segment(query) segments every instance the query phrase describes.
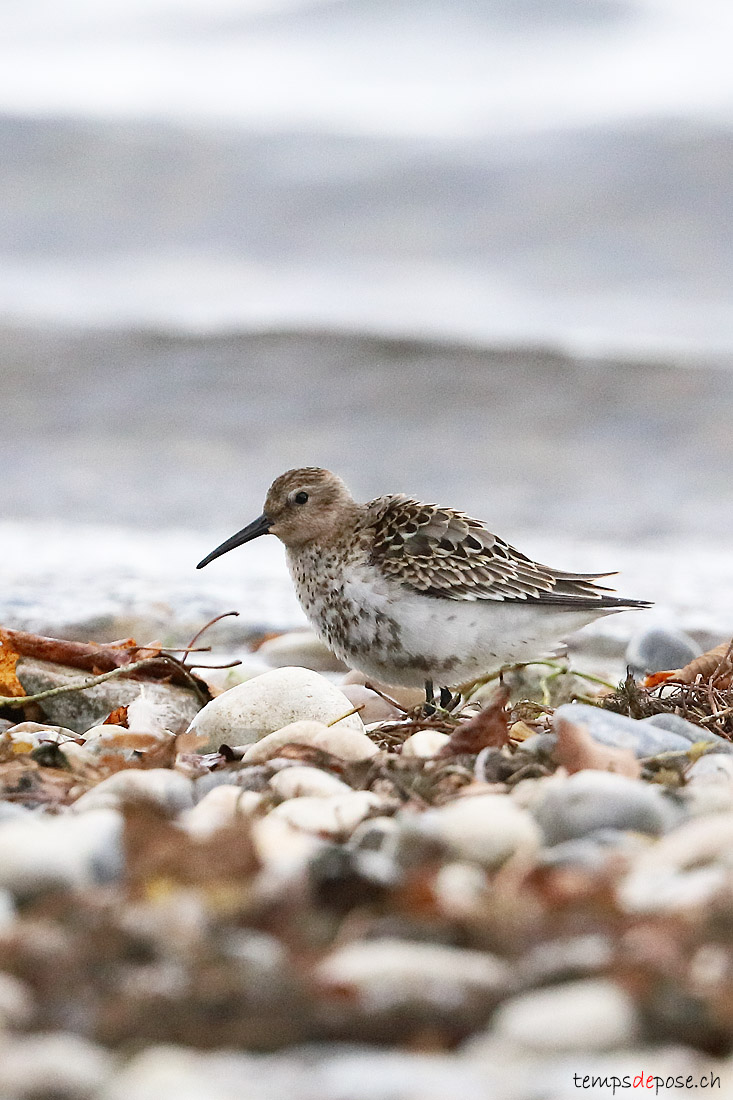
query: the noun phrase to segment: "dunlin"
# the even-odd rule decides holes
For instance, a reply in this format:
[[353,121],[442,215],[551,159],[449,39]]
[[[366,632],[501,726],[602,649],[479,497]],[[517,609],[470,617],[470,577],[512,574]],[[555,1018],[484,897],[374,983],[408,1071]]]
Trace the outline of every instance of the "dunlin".
[[356,503],[341,478],[319,467],[289,470],[274,481],[267,495],[262,515],[219,546],[199,563],[198,569],[232,549],[265,534],[275,534],[284,544],[298,599],[318,635],[346,664],[384,683],[417,686],[430,682],[455,688],[503,665],[546,656],[569,634],[601,616],[650,604],[622,598],[594,582],[611,574],[580,574],[549,568],[530,559],[463,512],[420,502],[402,495],[382,496],[364,504]]

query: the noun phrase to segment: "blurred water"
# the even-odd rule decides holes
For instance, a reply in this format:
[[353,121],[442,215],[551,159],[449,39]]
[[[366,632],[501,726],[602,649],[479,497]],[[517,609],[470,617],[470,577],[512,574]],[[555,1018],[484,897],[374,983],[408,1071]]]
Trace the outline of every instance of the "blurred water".
[[549,343],[581,353],[718,355],[729,359],[733,347],[731,210],[733,75],[729,60],[733,7],[720,0],[490,0],[455,5],[443,0],[320,0],[316,2],[165,0],[143,3],[36,2],[3,6],[0,45],[0,193],[6,213],[0,225],[0,319],[212,330],[297,326],[517,344]]
[[258,511],[268,481],[291,464],[324,464],[345,475],[361,498],[399,490],[468,509],[521,546],[555,564],[587,570],[629,563],[627,594],[655,598],[693,629],[720,629],[733,615],[720,591],[733,589],[731,557],[733,298],[733,70],[729,62],[733,7],[725,0],[488,0],[457,4],[427,0],[35,0],[3,4],[0,19],[0,359],[3,440],[0,621],[65,624],[161,605],[188,622],[240,600],[251,623],[298,619],[280,557],[241,558],[242,579],[223,587],[192,570],[194,560]]

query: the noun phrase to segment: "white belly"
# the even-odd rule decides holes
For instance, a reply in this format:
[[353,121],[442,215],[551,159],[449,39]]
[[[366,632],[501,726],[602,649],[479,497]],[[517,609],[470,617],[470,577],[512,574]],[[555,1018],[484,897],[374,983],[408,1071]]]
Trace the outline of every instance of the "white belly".
[[420,595],[386,580],[370,567],[331,568],[320,558],[316,570],[301,560],[290,564],[299,600],[318,635],[349,666],[386,683],[420,686],[428,679],[441,686],[455,687],[512,662],[543,658],[553,651],[568,635],[605,613],[599,609],[572,611],[516,601],[456,601]]

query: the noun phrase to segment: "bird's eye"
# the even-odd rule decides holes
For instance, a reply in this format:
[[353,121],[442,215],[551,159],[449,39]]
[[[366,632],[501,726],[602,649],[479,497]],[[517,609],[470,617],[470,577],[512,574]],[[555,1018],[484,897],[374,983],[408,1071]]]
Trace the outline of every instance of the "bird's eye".
[[294,502],[299,505],[303,505],[308,501],[309,497],[308,493],[304,491],[299,491],[294,497]]

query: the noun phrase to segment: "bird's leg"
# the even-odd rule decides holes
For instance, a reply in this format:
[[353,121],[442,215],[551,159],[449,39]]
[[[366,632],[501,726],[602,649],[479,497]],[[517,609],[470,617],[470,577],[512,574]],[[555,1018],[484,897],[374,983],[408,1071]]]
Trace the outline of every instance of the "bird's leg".
[[433,681],[430,679],[426,679],[425,684],[425,694],[426,698],[424,710],[426,715],[432,715],[435,711],[435,699]]

